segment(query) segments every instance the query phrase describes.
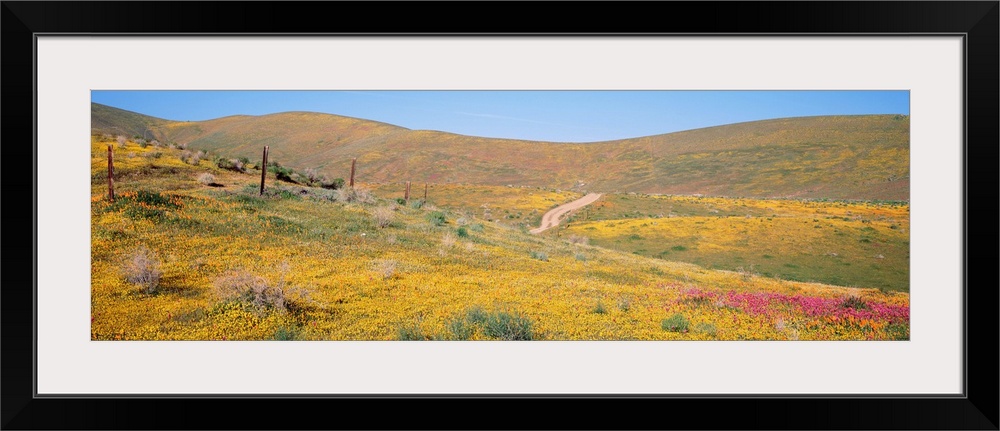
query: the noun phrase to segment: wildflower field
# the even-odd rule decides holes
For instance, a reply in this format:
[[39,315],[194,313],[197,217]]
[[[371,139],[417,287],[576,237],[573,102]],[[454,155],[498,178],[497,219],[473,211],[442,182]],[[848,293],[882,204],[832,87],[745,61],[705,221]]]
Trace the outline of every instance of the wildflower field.
[[[408,202],[399,184],[315,187],[278,180],[276,172],[268,172],[265,193],[259,194],[260,166],[224,160],[183,148],[97,139],[92,140],[91,240],[91,339],[97,340],[909,340],[909,295],[901,276],[880,274],[907,267],[908,206],[896,204],[674,197],[643,197],[640,205],[624,205],[641,197],[610,194],[546,235],[531,235],[526,229],[548,209],[583,195],[576,192],[533,188],[431,184],[424,202],[422,184],[413,184]],[[115,146],[115,200],[108,199],[107,145]],[[842,280],[778,271],[797,264],[804,273],[839,274]],[[817,271],[808,269],[825,257],[833,262]]]
[[755,272],[761,275],[789,280],[815,282],[852,287],[876,288],[885,291],[909,292],[909,205],[903,202],[829,201],[784,199],[743,199],[683,196],[617,195],[604,196],[598,203],[572,217],[555,235],[562,237],[585,237],[592,244],[656,258],[694,263],[707,268]]

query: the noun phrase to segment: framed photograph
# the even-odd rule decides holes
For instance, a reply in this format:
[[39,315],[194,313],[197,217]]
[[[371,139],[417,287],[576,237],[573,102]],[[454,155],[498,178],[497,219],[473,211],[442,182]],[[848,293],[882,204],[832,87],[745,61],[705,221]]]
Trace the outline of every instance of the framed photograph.
[[[630,19],[630,27],[595,33],[566,23],[512,32],[365,28],[362,23],[332,29],[319,5],[251,3],[63,3],[3,2],[7,203],[32,200],[32,211],[7,211],[26,236],[8,244],[33,244],[31,257],[9,248],[6,263],[31,268],[31,278],[7,271],[4,299],[4,427],[14,429],[299,428],[330,419],[329,428],[497,428],[880,429],[884,428],[997,429],[997,293],[995,276],[980,269],[997,261],[971,221],[996,214],[998,2],[689,3],[714,18],[659,22],[643,9],[580,4],[581,13]],[[530,425],[517,415],[490,415],[490,423],[464,424],[446,408],[462,401],[481,408],[538,407],[550,399],[643,410],[569,419],[553,413]],[[359,417],[359,407],[392,410],[386,417]],[[709,417],[693,414],[709,406],[727,413]],[[409,5],[395,12],[429,13],[424,6]]]

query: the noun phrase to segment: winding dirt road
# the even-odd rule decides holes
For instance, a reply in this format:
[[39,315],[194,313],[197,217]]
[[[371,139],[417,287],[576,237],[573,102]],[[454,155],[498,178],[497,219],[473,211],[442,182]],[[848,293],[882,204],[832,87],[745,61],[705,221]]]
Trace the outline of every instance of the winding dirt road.
[[531,234],[538,234],[559,225],[560,218],[572,211],[592,203],[601,197],[601,194],[594,193],[590,193],[577,200],[561,205],[545,213],[542,218],[540,227],[530,230]]

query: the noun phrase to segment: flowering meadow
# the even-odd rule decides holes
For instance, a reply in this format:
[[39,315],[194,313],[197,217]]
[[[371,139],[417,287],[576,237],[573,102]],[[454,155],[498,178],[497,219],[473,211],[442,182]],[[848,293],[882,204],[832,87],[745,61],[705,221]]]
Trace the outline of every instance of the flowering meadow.
[[[107,197],[107,142],[98,138],[92,142],[91,241],[91,340],[909,340],[909,294],[903,289],[882,289],[796,281],[744,268],[723,269],[600,245],[618,235],[600,236],[599,231],[655,221],[656,236],[667,237],[669,218],[579,218],[551,235],[531,235],[517,217],[538,216],[557,204],[579,198],[579,193],[535,188],[431,185],[426,202],[421,199],[423,191],[415,182],[407,202],[398,186],[357,183],[355,188],[326,189],[281,182],[268,172],[265,192],[260,195],[260,166],[239,167],[187,149],[129,143],[115,145],[115,200]],[[766,208],[785,203],[801,212],[823,208],[831,218],[817,217],[822,232],[842,231],[853,236],[871,224],[877,231],[871,238],[909,228],[900,215],[855,226],[850,219],[858,209],[791,201],[759,204]],[[759,205],[751,201],[718,200],[714,209]],[[793,245],[774,245],[766,254],[800,253]],[[730,218],[735,230],[751,229],[744,216]],[[767,234],[748,235],[747,244],[764,244]],[[737,250],[736,239],[717,240],[719,247]],[[697,239],[696,249],[710,249],[710,239]],[[781,217],[762,209],[761,216]],[[624,223],[605,228],[597,223]],[[576,240],[586,234],[594,241]]]
[[787,199],[751,199],[679,196],[613,195],[605,198],[572,218],[556,235],[563,237],[583,236],[592,244],[650,257],[693,263],[709,268],[739,271],[754,271],[766,276],[798,281],[818,282],[843,286],[907,292],[909,288],[909,205],[901,202],[834,202]]

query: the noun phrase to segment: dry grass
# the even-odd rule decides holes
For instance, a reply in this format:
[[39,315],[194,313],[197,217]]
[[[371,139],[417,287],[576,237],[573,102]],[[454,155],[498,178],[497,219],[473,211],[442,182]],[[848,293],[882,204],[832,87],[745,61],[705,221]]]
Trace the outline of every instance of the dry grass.
[[125,263],[124,270],[126,280],[129,282],[139,286],[144,293],[153,293],[157,290],[162,273],[160,269],[160,262],[156,253],[144,246],[140,246]]
[[398,263],[397,261],[389,259],[381,259],[373,262],[372,267],[374,272],[378,274],[384,279],[388,279],[392,278],[396,274]]
[[224,300],[233,300],[253,306],[260,311],[270,310],[285,310],[287,306],[283,286],[283,280],[276,283],[269,283],[265,278],[250,273],[244,270],[232,270],[225,273],[214,282],[215,293]]
[[353,187],[348,187],[338,190],[338,200],[349,203],[372,204],[376,202],[375,196],[368,189],[358,186]]
[[197,181],[202,184],[205,185],[209,185],[214,184],[216,179],[215,176],[209,173],[203,173],[198,176]]
[[454,246],[457,240],[456,236],[450,232],[443,234],[441,242],[442,246],[446,248],[450,248]]
[[389,226],[394,221],[395,217],[395,213],[392,208],[383,206],[376,208],[372,211],[372,216],[376,224],[380,228],[384,228]]

